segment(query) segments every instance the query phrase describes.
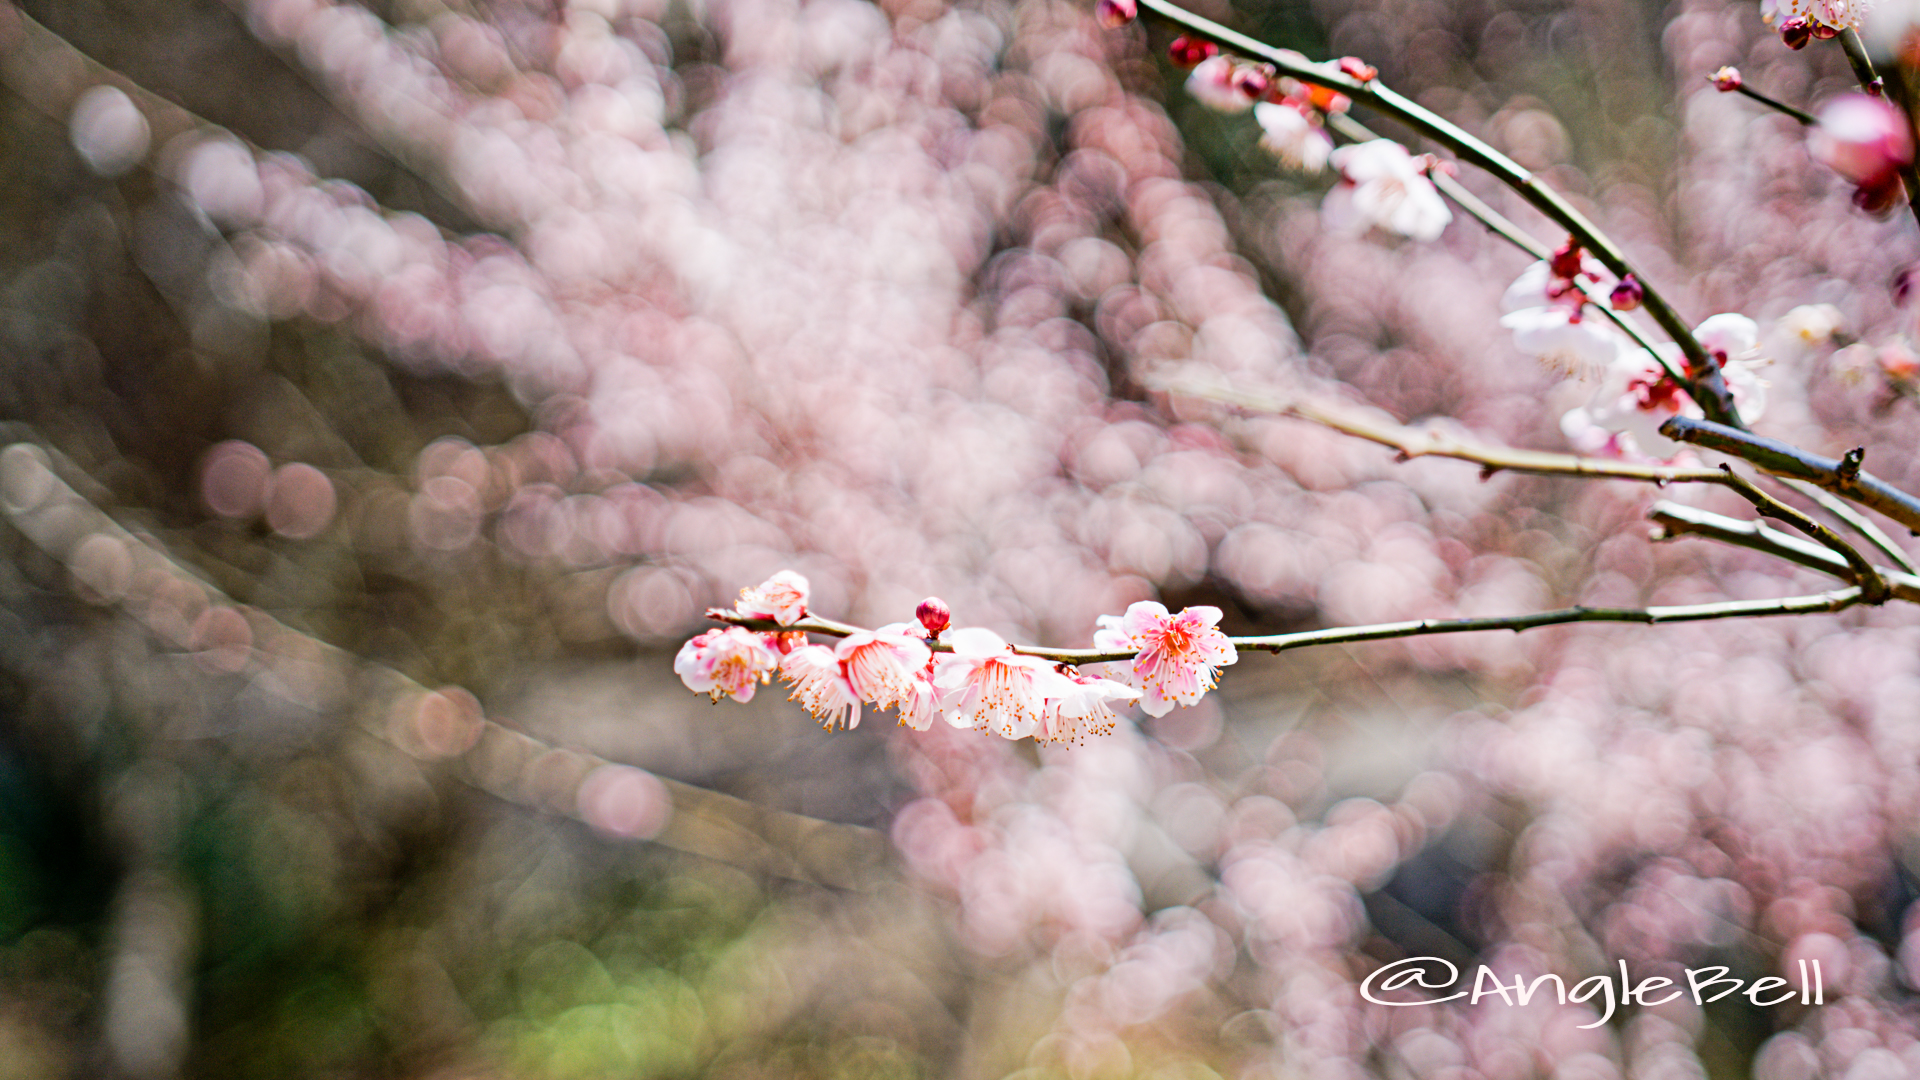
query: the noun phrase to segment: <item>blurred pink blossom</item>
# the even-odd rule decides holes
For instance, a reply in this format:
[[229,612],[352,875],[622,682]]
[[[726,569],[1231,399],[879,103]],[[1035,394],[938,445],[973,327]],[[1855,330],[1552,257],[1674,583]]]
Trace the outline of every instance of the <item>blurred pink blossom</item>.
[[764,636],[738,626],[708,631],[686,642],[675,657],[674,670],[688,688],[697,693],[707,693],[716,703],[723,695],[745,703],[753,698],[757,684],[767,682],[779,662]]

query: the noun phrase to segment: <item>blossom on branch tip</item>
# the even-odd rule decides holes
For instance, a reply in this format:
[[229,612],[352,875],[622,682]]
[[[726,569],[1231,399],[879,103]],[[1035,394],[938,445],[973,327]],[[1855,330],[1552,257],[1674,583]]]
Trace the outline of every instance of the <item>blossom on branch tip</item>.
[[806,578],[796,572],[784,570],[776,573],[757,588],[741,590],[740,598],[735,605],[735,611],[742,616],[771,619],[783,626],[790,625],[804,617],[809,596],[809,584]]
[[1281,103],[1263,102],[1254,105],[1254,115],[1263,132],[1259,143],[1289,167],[1310,174],[1319,172],[1326,164],[1333,149],[1332,140],[1306,109],[1289,101]]
[[686,642],[674,659],[674,670],[688,688],[697,693],[707,693],[716,703],[723,695],[742,702],[751,701],[757,684],[767,682],[778,665],[778,658],[765,636],[739,627],[710,630]]
[[780,674],[791,686],[790,699],[798,702],[828,730],[838,726],[848,729],[858,727],[862,702],[848,677],[846,666],[833,649],[823,645],[810,645],[792,652],[780,664]]
[[1150,716],[1164,716],[1176,704],[1193,705],[1217,685],[1217,669],[1237,662],[1237,654],[1229,638],[1215,627],[1223,613],[1214,606],[1194,606],[1174,615],[1163,605],[1152,601],[1134,602],[1123,616],[1100,615],[1094,641],[1098,650],[1137,650],[1137,654],[1126,669],[1127,683],[1143,691],[1141,706]]
[[1720,92],[1730,92],[1742,89],[1743,81],[1741,74],[1737,68],[1730,66],[1724,66],[1707,76],[1708,81],[1712,82]]
[[954,653],[938,657],[933,686],[947,693],[946,714],[950,725],[988,731],[1012,740],[1032,735],[1045,720],[1050,698],[1060,699],[1072,691],[1070,681],[1056,672],[1052,662],[1012,652],[1004,640],[992,631],[982,628],[964,628],[951,631],[948,637]]
[[1356,224],[1361,228],[1375,226],[1419,240],[1436,240],[1451,220],[1451,214],[1421,165],[1403,146],[1382,138],[1337,148],[1330,155],[1331,163],[1344,180],[1330,191],[1322,210],[1334,224]]

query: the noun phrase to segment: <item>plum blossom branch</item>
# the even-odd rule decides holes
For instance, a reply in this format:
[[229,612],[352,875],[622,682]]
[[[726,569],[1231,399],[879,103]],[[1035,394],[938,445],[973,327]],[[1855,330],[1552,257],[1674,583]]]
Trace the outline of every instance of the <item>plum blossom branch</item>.
[[1872,509],[1920,534],[1920,500],[1861,469],[1865,449],[1857,448],[1838,459],[1815,454],[1783,442],[1707,421],[1677,416],[1666,420],[1660,432],[1668,438],[1724,453],[1779,476],[1803,480]]
[[[1304,647],[1445,634],[1500,630],[1517,631],[1581,622],[1623,622],[1651,624],[1840,611],[1866,601],[1862,587],[1855,586],[1821,593],[1770,600],[1736,601],[1637,608],[1607,608],[1580,606],[1517,615],[1447,619],[1426,619],[1270,635],[1227,638],[1235,649],[1276,653]],[[1076,664],[1129,661],[1139,655],[1139,650],[1053,649],[1028,646],[1010,646],[1020,655]],[[708,616],[729,624],[759,631],[778,627],[770,620],[754,619],[715,608]],[[820,619],[821,626],[805,628],[837,637],[854,628]],[[782,629],[799,629],[812,619]]]
[[1741,426],[1738,412],[1712,358],[1671,304],[1651,286],[1618,246],[1566,200],[1517,163],[1449,121],[1383,85],[1377,78],[1358,78],[1343,71],[1339,65],[1307,63],[1299,54],[1272,47],[1163,0],[1139,0],[1138,7],[1200,36],[1272,64],[1279,73],[1348,95],[1399,119],[1488,172],[1574,236],[1611,272],[1623,279],[1631,275],[1643,285],[1643,303],[1650,316],[1682,351],[1690,377],[1680,381],[1711,419],[1733,426]]
[[[1440,193],[1489,230],[1540,261],[1552,260],[1554,251],[1476,195],[1444,168],[1428,169],[1429,179]],[[1605,290],[1595,283],[1577,276],[1570,282],[1583,293],[1603,315],[1655,359],[1671,378],[1683,384],[1688,381],[1641,328],[1613,306]],[[1332,112],[1326,115],[1326,127],[1357,143],[1380,138],[1376,133],[1344,113]]]

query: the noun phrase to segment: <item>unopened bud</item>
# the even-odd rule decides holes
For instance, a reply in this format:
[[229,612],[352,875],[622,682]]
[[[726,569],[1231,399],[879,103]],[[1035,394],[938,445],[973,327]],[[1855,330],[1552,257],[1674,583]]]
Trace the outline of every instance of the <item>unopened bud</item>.
[[1172,63],[1181,68],[1191,68],[1216,55],[1219,51],[1217,46],[1212,42],[1183,35],[1174,39],[1169,48],[1169,56]]
[[1628,274],[1619,281],[1610,292],[1609,299],[1610,306],[1617,311],[1627,311],[1639,308],[1644,300],[1645,294],[1644,286],[1632,275]]
[[1730,66],[1724,66],[1711,74],[1707,78],[1720,92],[1730,92],[1740,90],[1743,85],[1743,79],[1737,68]]
[[1359,82],[1366,83],[1373,81],[1378,75],[1377,69],[1355,57],[1349,56],[1340,59],[1337,66],[1342,73]]
[[1791,50],[1803,50],[1813,37],[1813,25],[1809,20],[1798,17],[1792,17],[1782,21],[1777,28],[1784,44]]
[[951,621],[951,610],[945,602],[936,597],[929,597],[921,602],[916,609],[916,616],[931,636],[936,636],[948,628]]
[[1138,13],[1136,0],[1097,0],[1095,12],[1097,21],[1106,29],[1117,29],[1134,21],[1137,17]]

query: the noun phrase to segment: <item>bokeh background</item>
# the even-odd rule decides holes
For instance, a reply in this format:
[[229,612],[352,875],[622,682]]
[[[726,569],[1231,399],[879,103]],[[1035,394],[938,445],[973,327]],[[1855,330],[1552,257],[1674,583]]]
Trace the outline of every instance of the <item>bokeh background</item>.
[[[868,721],[828,735],[776,692],[713,707],[678,684],[670,658],[709,606],[785,567],[808,575],[820,614],[871,625],[904,619],[927,594],[1013,639],[1084,646],[1098,616],[1144,598],[1219,605],[1239,633],[1416,617],[1789,595],[1829,587],[1814,573],[1696,540],[1654,544],[1643,514],[1656,497],[1745,514],[1716,494],[1506,476],[1388,453],[1294,421],[1222,413],[1151,389],[1166,371],[1352,400],[1522,445],[1561,449],[1559,418],[1592,392],[1518,354],[1497,325],[1499,296],[1528,260],[1465,220],[1428,246],[1328,229],[1317,213],[1328,179],[1282,175],[1251,122],[1189,101],[1157,28],[1098,29],[1089,6],[1056,0],[390,0],[34,0],[0,16],[0,1077],[1007,1077],[1891,1078],[1920,1073],[1915,865],[1920,788],[1920,623],[1905,610],[1677,627],[1576,627],[1246,656],[1202,704],[1066,748]],[[1771,95],[1811,108],[1848,85],[1837,48],[1786,51],[1749,3],[1314,1],[1197,9],[1312,57],[1348,55],[1544,175],[1617,236],[1689,317],[1836,304],[1851,338],[1880,343],[1908,331],[1891,282],[1920,249],[1912,220],[1859,215],[1843,182],[1808,161],[1798,128],[1702,81],[1726,62]],[[1725,965],[1747,979],[1822,959],[1825,1006],[1674,1005],[1598,1017],[1590,1006],[1377,1008],[1354,989],[1376,965],[1415,954],[1567,977]],[[1913,407],[1807,343],[1775,334],[1765,431],[1826,453],[1861,444],[1879,475],[1916,489]],[[1464,181],[1527,226],[1542,221],[1470,172]]]

